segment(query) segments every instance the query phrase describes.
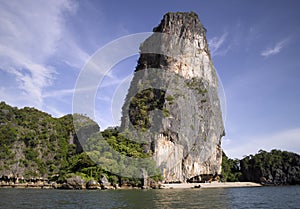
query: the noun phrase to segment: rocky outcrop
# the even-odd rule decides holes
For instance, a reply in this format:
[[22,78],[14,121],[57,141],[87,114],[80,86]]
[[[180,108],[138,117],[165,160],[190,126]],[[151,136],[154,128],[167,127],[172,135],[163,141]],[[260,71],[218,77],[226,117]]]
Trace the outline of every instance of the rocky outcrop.
[[62,186],[61,188],[64,189],[85,189],[86,184],[84,180],[81,177],[77,176],[73,176],[75,177],[71,177],[67,179],[66,180],[66,181]]
[[86,189],[94,190],[97,189],[101,189],[100,185],[97,181],[93,180],[89,180],[86,184]]
[[107,177],[103,174],[101,176],[100,184],[102,189],[112,189],[113,187],[109,181],[108,181]]
[[151,153],[166,182],[184,182],[196,179],[201,180],[201,175],[211,175],[220,174],[222,154],[221,145],[221,138],[224,134],[224,130],[218,92],[218,79],[211,58],[206,38],[206,31],[195,13],[182,13],[167,13],[163,18],[160,24],[152,31],[156,32],[142,43],[140,49],[140,55],[133,79],[123,107],[122,121],[120,130],[128,134],[129,138],[145,145],[143,151]]

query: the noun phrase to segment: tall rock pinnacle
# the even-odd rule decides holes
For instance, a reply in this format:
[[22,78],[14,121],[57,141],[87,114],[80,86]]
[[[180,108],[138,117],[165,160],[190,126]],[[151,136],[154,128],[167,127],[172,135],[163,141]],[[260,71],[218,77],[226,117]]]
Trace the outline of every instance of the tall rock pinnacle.
[[221,138],[224,134],[224,129],[218,93],[218,79],[211,58],[206,38],[206,31],[195,13],[178,12],[165,14],[160,24],[153,29],[153,34],[140,45],[140,57],[123,108],[121,130],[134,140],[144,144],[144,151],[150,153],[153,157],[166,182],[182,182],[200,180],[203,176],[220,174],[222,153],[221,144]]

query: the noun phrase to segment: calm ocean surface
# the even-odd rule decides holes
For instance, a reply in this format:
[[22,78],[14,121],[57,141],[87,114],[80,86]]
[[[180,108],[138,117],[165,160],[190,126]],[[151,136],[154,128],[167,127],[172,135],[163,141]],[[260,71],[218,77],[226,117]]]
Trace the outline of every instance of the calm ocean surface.
[[300,186],[286,186],[282,187],[268,187],[236,188],[212,189],[188,189],[182,190],[178,189],[162,190],[127,190],[105,191],[91,191],[83,190],[79,191],[71,190],[52,190],[30,189],[0,189],[0,208],[89,208],[215,208],[300,208]]

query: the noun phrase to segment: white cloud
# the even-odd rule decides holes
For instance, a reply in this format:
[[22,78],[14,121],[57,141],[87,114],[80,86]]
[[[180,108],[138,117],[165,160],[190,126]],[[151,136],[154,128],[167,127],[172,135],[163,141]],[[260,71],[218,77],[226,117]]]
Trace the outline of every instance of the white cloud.
[[0,56],[5,59],[5,58],[9,59],[9,63],[6,64],[6,66],[0,66],[3,70],[14,75],[19,85],[19,88],[23,90],[28,97],[34,98],[34,104],[40,106],[42,102],[42,89],[47,86],[51,84],[52,76],[54,70],[50,67],[42,65],[44,64],[35,63],[34,61],[30,60],[24,55],[18,52],[13,49],[6,47],[0,46]]
[[231,144],[232,142],[232,140],[228,138],[224,137],[226,138],[222,138],[222,146],[226,146]]
[[272,48],[268,48],[264,50],[261,52],[261,56],[266,57],[266,58],[272,55],[274,55],[280,53],[282,49],[286,46],[289,41],[288,37],[287,39],[285,39],[275,44],[276,45]]
[[294,128],[296,129],[291,129],[259,136],[255,136],[249,137],[233,140],[226,140],[223,147],[227,155],[231,157],[241,158],[246,155],[255,154],[261,149],[268,151],[273,149],[277,149],[289,151],[297,153],[300,153],[300,128]]
[[65,89],[53,90],[46,92],[43,94],[43,98],[47,98],[54,97],[56,98],[61,97],[65,97],[63,96],[74,94],[75,92],[80,93],[86,92],[95,91],[96,88],[97,90],[97,86],[88,86],[84,88],[77,88]]
[[[80,93],[84,92],[85,93],[92,92],[93,94],[98,91],[102,89],[100,88],[112,88],[120,83],[123,80],[113,76],[107,76],[111,79],[103,81],[98,87],[98,85],[92,86],[87,86],[83,88],[76,88],[64,89],[54,90],[50,90],[44,93],[43,93],[42,97],[45,98],[49,98],[53,97],[57,98],[59,97],[63,97],[67,95],[71,95],[75,93]],[[100,99],[107,101],[106,97],[100,96],[102,97],[97,97]]]
[[65,113],[60,111],[56,108],[48,105],[46,105],[45,110],[45,111],[50,112],[53,117],[61,117],[65,115]]
[[[35,0],[29,1],[18,1],[13,0],[9,1],[2,1],[0,8],[0,70],[4,71],[15,77],[15,81],[9,86],[15,88],[10,92],[11,96],[1,90],[1,100],[5,100],[13,105],[22,106],[27,105],[39,108],[43,107],[44,92],[47,87],[51,86],[56,74],[61,73],[50,64],[51,58],[55,56],[66,59],[61,61],[67,63],[72,63],[73,67],[81,68],[88,56],[76,43],[75,39],[68,32],[65,21],[67,16],[76,12],[77,6],[75,2],[71,0],[64,0],[42,1]],[[2,76],[1,80],[6,78]]]
[[78,45],[74,39],[71,34],[68,33],[68,31],[64,31],[64,36],[58,43],[59,47],[58,45],[59,54],[56,55],[58,59],[65,63],[67,65],[73,68],[80,69],[84,66],[85,62],[90,58],[90,55],[86,52]]
[[209,47],[210,51],[213,56],[222,55],[222,56],[226,54],[229,50],[231,47],[230,45],[224,48],[224,44],[227,38],[228,34],[226,31],[222,36],[218,37],[214,37],[210,40],[208,42]]

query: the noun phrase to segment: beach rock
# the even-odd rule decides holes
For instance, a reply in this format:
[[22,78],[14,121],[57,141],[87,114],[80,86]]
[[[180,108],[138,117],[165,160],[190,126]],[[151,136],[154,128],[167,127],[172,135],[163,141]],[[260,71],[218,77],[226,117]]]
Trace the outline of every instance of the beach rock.
[[208,175],[220,174],[222,157],[221,138],[224,134],[224,129],[218,91],[218,78],[212,62],[206,38],[206,30],[195,13],[191,12],[166,13],[159,25],[153,29],[155,33],[143,42],[140,47],[140,56],[122,111],[121,132],[128,133],[128,138],[144,144],[144,151],[151,154],[166,182],[186,182],[203,174]]
[[85,182],[81,177],[77,176],[69,178],[68,178],[64,184],[62,186],[63,189],[85,189]]
[[159,181],[156,181],[152,179],[149,179],[149,187],[153,189],[160,189],[162,185],[163,184]]
[[102,176],[101,174],[100,186],[101,184],[101,189],[109,189],[113,188],[111,184],[108,180],[106,176],[103,174]]
[[101,188],[99,183],[97,181],[93,180],[89,180],[86,184],[86,189],[100,189]]
[[149,189],[150,185],[150,178],[147,173],[145,169],[142,169],[142,188],[145,189]]
[[56,182],[52,182],[51,184],[52,188],[56,189],[60,187],[59,186]]

